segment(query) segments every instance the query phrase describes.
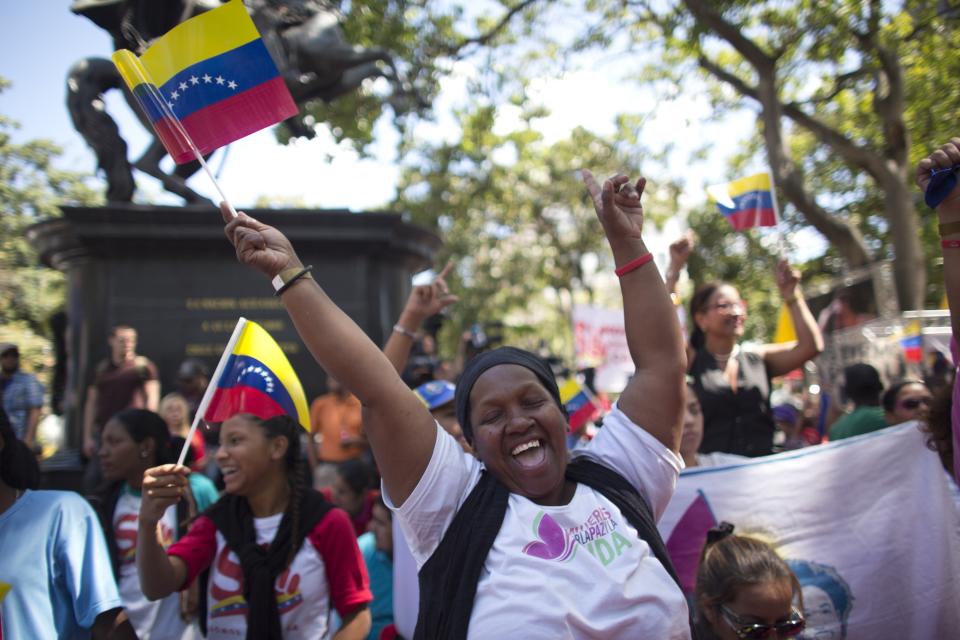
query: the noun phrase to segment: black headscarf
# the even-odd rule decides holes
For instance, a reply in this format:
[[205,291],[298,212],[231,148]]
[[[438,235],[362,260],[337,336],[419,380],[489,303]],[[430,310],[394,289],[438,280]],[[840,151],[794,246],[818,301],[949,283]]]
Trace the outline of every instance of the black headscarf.
[[479,377],[490,368],[503,364],[510,364],[522,366],[533,372],[560,408],[565,413],[554,374],[550,368],[541,358],[530,352],[512,347],[503,347],[482,353],[468,362],[456,386],[455,396],[456,414],[463,433],[468,442],[473,442],[473,430],[470,421],[470,394],[474,385]]

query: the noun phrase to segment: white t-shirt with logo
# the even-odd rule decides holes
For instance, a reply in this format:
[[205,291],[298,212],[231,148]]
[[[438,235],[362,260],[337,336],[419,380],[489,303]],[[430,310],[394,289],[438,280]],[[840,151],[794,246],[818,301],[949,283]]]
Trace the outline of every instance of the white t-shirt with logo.
[[[687,604],[680,589],[616,506],[589,486],[578,484],[572,501],[564,506],[542,506],[511,492],[503,524],[484,563],[469,626],[469,638],[484,639],[508,636],[535,639],[583,638],[680,639],[690,638]],[[416,489],[398,510],[384,491],[384,499],[396,512],[419,569],[438,546],[458,510],[478,482],[483,466],[438,425],[434,453]],[[618,472],[645,496],[658,521],[672,496],[683,461],[614,406],[594,440],[572,455],[585,456]]]
[[[142,594],[136,564],[136,551],[141,497],[124,490],[117,502],[112,521],[116,543],[119,554],[118,587],[126,612],[139,638],[143,640],[198,640],[202,637],[197,623],[186,623],[180,615],[180,593],[174,593],[160,600],[150,601]],[[174,542],[176,527],[176,506],[171,506],[165,512],[158,525],[162,547],[167,548]]]
[[[275,591],[284,639],[317,640],[329,637],[331,602],[341,616],[352,613],[357,607],[372,600],[369,583],[351,523],[347,515],[339,509],[331,509],[308,534],[291,564],[275,581]],[[207,592],[207,640],[233,640],[246,637],[247,623],[247,604],[243,595],[243,577],[239,558],[226,544],[225,539],[208,517],[200,516],[183,538],[168,549],[168,554],[181,558],[187,566],[186,588],[202,570],[209,569]],[[280,513],[272,516],[254,519],[257,542],[265,546],[274,540],[284,515]]]

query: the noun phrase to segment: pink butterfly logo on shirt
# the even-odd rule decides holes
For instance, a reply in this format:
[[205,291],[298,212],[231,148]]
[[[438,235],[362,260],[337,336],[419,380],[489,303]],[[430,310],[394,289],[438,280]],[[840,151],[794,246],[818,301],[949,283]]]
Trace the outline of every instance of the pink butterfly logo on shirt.
[[561,526],[549,515],[541,512],[540,519],[533,524],[539,541],[533,541],[525,545],[522,550],[524,554],[547,560],[564,561],[569,558],[574,550],[574,546],[567,531]]

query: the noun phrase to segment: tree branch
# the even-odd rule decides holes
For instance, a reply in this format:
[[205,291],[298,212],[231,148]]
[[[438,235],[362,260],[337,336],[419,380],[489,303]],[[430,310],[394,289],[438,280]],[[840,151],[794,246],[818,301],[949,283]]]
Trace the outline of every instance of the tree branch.
[[516,5],[508,10],[497,23],[489,30],[479,35],[461,40],[460,42],[446,47],[444,54],[457,57],[465,47],[474,45],[479,46],[485,46],[502,31],[506,28],[515,16],[529,7],[542,0],[523,0]]
[[736,26],[727,21],[723,17],[714,7],[712,2],[708,0],[684,0],[684,3],[698,21],[732,46],[753,66],[758,70],[773,69],[776,63],[776,58],[766,53],[750,39],[744,36],[741,30]]

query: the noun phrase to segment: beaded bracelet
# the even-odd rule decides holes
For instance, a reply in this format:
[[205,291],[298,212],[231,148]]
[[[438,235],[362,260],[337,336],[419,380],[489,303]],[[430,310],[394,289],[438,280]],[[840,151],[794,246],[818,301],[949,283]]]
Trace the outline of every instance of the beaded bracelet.
[[615,273],[618,277],[622,277],[627,274],[639,268],[653,260],[653,254],[648,252],[648,253],[641,256],[615,269]]
[[392,329],[393,331],[409,338],[412,340],[416,340],[416,333],[409,330],[405,328],[398,324],[395,324]]

